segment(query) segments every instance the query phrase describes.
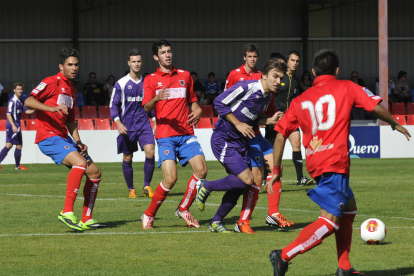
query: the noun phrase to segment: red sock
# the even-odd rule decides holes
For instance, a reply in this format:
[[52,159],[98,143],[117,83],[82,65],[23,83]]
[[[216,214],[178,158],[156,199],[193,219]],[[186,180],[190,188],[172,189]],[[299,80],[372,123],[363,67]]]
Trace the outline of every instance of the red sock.
[[238,223],[239,225],[245,221],[249,221],[252,213],[257,203],[259,196],[260,188],[254,184],[244,190],[243,198],[243,202],[242,209]]
[[349,259],[349,253],[351,249],[352,233],[352,226],[357,210],[353,210],[344,212],[341,221],[339,230],[335,232],[337,250],[338,260],[338,267],[346,270],[350,269],[351,265]]
[[150,216],[155,216],[158,210],[167,196],[170,191],[171,190],[167,189],[163,186],[163,182],[161,180],[161,182],[157,187],[152,198],[151,202],[149,206],[145,212],[145,215]]
[[179,211],[186,211],[189,209],[193,202],[197,194],[196,183],[196,182],[200,180],[193,174],[191,178],[189,179],[185,193],[181,202],[179,206]]
[[74,203],[76,199],[81,182],[81,180],[86,170],[86,166],[73,166],[70,172],[69,173],[67,180],[67,188],[66,193],[65,204],[63,209],[63,213],[69,212],[73,212],[74,207]]
[[302,254],[307,251],[313,248],[322,243],[322,240],[330,235],[336,231],[340,227],[330,220],[324,217],[319,216],[318,220],[305,227],[300,233],[298,237],[290,244],[286,247],[282,249],[282,253],[281,255],[282,259],[288,262],[292,259],[298,254]]
[[82,216],[82,222],[85,222],[92,218],[92,213],[94,206],[94,205],[98,191],[98,187],[101,180],[100,178],[98,179],[91,179],[87,178],[84,187],[83,191],[84,197],[84,204]]
[[[272,189],[273,187],[273,194],[269,194],[268,192],[268,214],[271,215],[279,213],[279,205],[280,201],[281,191],[282,186],[281,181],[277,181],[273,184]],[[267,181],[269,181],[271,177],[271,175],[268,175],[267,177]]]

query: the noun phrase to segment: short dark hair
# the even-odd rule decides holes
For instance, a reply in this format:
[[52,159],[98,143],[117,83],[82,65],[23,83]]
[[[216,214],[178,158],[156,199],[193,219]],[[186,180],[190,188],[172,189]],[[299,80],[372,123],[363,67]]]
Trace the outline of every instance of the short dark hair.
[[287,67],[285,63],[281,63],[278,59],[269,59],[265,64],[263,67],[262,71],[262,75],[267,75],[271,70],[275,69],[279,71],[284,73],[287,69]]
[[214,72],[210,72],[208,75],[208,77],[213,76],[215,77],[215,73]]
[[21,86],[23,89],[24,85],[22,82],[15,82],[14,85],[14,90],[17,86]]
[[133,56],[142,56],[142,55],[139,49],[138,48],[134,48],[130,50],[128,56],[128,60],[130,60],[130,57]]
[[316,76],[325,75],[335,75],[336,71],[336,70],[339,66],[339,57],[336,51],[331,49],[324,49],[317,52],[314,57],[313,65]]
[[159,56],[158,55],[158,49],[162,48],[163,46],[168,47],[168,46],[172,48],[171,44],[166,40],[165,39],[161,39],[153,43],[152,48],[153,55]]
[[407,75],[407,72],[403,71],[399,71],[398,75],[398,79],[399,79],[405,75]]
[[198,77],[198,74],[194,71],[193,70],[190,74],[191,76],[194,75],[197,77]]
[[65,65],[64,64],[69,57],[74,57],[78,58],[79,54],[79,53],[76,49],[63,47],[63,48],[60,49],[59,54],[59,64]]
[[243,49],[243,56],[246,56],[247,52],[256,52],[259,57],[259,48],[256,44],[252,43],[249,43],[245,45]]
[[296,55],[296,56],[300,57],[300,56],[299,52],[298,52],[294,50],[290,51],[287,55],[287,59],[289,59],[292,54]]
[[271,53],[269,58],[272,59],[281,59],[285,61],[286,61],[286,58],[283,54],[274,52],[272,53]]
[[95,75],[96,78],[96,73],[94,72],[90,72],[88,76],[90,79],[91,75]]

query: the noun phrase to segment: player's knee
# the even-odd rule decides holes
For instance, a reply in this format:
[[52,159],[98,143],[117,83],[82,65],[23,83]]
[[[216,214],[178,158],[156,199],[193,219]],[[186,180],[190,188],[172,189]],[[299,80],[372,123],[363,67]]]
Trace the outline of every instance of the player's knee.
[[133,155],[131,154],[124,154],[123,157],[123,161],[127,162],[131,162],[133,157]]
[[79,158],[79,160],[77,160],[76,165],[81,166],[87,167],[85,166],[87,166],[87,162],[86,159],[82,158]]

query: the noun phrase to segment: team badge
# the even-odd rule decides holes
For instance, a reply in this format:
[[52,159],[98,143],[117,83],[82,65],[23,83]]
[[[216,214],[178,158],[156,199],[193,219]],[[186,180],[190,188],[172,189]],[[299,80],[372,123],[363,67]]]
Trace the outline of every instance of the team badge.
[[63,148],[68,149],[69,149],[69,146],[67,145]]
[[339,205],[339,208],[337,209],[341,210],[344,206],[343,202],[342,204],[341,202]]
[[256,162],[259,162],[260,161],[260,157],[256,156],[258,157],[255,157]]
[[183,80],[179,80],[180,85],[184,86],[185,85],[185,81]]
[[61,88],[62,92],[65,93],[66,92],[65,88]]
[[164,152],[167,156],[169,154],[169,150],[165,150]]
[[132,89],[132,85],[128,85],[128,89],[131,90]]

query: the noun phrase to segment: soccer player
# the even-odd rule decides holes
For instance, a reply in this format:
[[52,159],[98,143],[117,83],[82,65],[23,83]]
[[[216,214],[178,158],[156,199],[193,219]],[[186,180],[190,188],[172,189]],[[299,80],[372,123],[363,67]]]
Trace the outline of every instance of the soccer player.
[[[106,226],[96,222],[92,217],[92,213],[98,190],[98,187],[101,180],[101,173],[97,166],[87,154],[88,147],[81,141],[75,119],[75,113],[74,108],[76,104],[77,96],[76,89],[73,84],[79,70],[78,51],[74,49],[62,48],[59,53],[59,66],[60,72],[56,75],[46,78],[33,90],[28,98],[25,102],[25,106],[37,110],[36,123],[37,129],[35,143],[37,143],[42,153],[52,158],[55,163],[59,165],[63,164],[71,168],[67,180],[67,186],[65,204],[62,212],[58,215],[58,219],[68,227],[76,231],[79,231]],[[74,212],[74,204],[84,173],[87,176],[83,191],[84,199],[82,218],[78,222]]]
[[141,218],[143,229],[152,229],[154,218],[158,210],[177,180],[177,168],[176,159],[178,158],[182,166],[190,164],[193,170],[193,174],[188,183],[184,196],[175,213],[176,216],[185,220],[189,227],[199,228],[200,224],[191,214],[189,209],[197,193],[196,184],[199,180],[204,180],[207,173],[207,167],[202,149],[194,133],[194,126],[200,119],[202,111],[197,102],[197,98],[193,90],[193,81],[189,72],[175,68],[172,64],[172,46],[167,40],[160,40],[153,43],[152,47],[153,57],[158,63],[159,67],[156,72],[147,76],[144,81],[144,96],[143,105],[146,112],[155,111],[157,126],[155,137],[157,141],[159,158],[158,167],[162,166],[163,179],[156,189],[149,206]]
[[[210,230],[222,233],[230,233],[223,223],[223,219],[232,209],[236,204],[238,199],[245,189],[247,190],[255,183],[250,164],[250,158],[248,144],[248,140],[255,138],[255,133],[254,128],[260,124],[275,124],[278,120],[281,113],[275,113],[273,117],[268,117],[262,114],[270,102],[270,92],[275,92],[278,86],[286,68],[284,64],[275,59],[270,59],[265,63],[261,80],[252,80],[240,82],[226,90],[216,98],[215,105],[220,116],[212,135],[211,140],[211,146],[214,155],[226,169],[229,174],[227,177],[213,181],[204,181],[200,183],[196,201],[199,209],[203,211],[205,207],[205,202],[207,198],[212,191],[226,191],[221,204],[217,212],[210,222]],[[238,227],[247,229],[242,231],[246,233],[254,233],[248,223]]]
[[[281,84],[275,94],[275,103],[277,111],[287,112],[285,111],[289,108],[291,100],[299,94],[299,80],[295,74],[297,68],[299,64],[300,57],[299,53],[295,51],[291,51],[287,56],[287,72],[282,80]],[[300,131],[298,129],[293,132],[289,138],[293,151],[292,156],[292,160],[294,164],[297,176],[297,185],[300,186],[307,185],[311,185],[314,181],[313,179],[309,179],[303,175],[303,160],[301,150]],[[275,137],[276,133],[272,136]]]
[[352,224],[357,211],[357,207],[353,192],[349,185],[350,159],[349,152],[350,112],[353,107],[363,108],[378,118],[389,123],[393,130],[401,132],[409,141],[410,133],[403,127],[379,104],[382,100],[379,96],[375,96],[367,89],[347,80],[336,80],[339,70],[339,58],[336,52],[332,50],[322,50],[315,54],[312,71],[315,76],[314,85],[301,95],[294,99],[286,113],[274,129],[278,132],[274,146],[274,163],[273,174],[270,184],[280,179],[282,175],[281,162],[286,139],[300,126],[303,131],[303,144],[306,148],[307,168],[311,176],[316,180],[317,184],[315,188],[308,191],[308,196],[320,206],[320,215],[318,219],[303,229],[293,242],[281,250],[275,250],[270,253],[270,260],[274,268],[274,275],[283,276],[288,268],[288,264],[296,255],[304,253],[322,243],[323,239],[335,232],[338,260],[337,276],[363,275],[352,267],[349,260],[349,253],[351,249],[352,231]]
[[110,105],[111,117],[116,124],[118,129],[119,135],[117,139],[118,154],[123,152],[123,173],[129,192],[129,198],[136,198],[136,193],[133,182],[133,172],[132,163],[133,153],[138,151],[138,141],[141,148],[145,153],[143,195],[152,198],[154,192],[150,186],[154,170],[155,161],[154,157],[155,141],[148,115],[142,107],[143,93],[143,78],[141,74],[142,59],[142,55],[139,49],[133,49],[129,52],[128,63],[130,69],[129,73],[116,82],[110,101]]
[[[30,110],[26,108],[20,100],[23,92],[23,83],[17,81],[14,85],[14,96],[8,101],[6,114],[7,118],[6,125],[6,144],[4,148],[0,151],[0,164],[7,155],[10,149],[16,144],[16,148],[14,153],[15,161],[15,170],[28,170],[28,168],[20,164],[22,148],[22,134],[20,126],[21,113],[24,112],[27,114],[33,114],[35,110]],[[0,168],[1,171],[1,165]]]

